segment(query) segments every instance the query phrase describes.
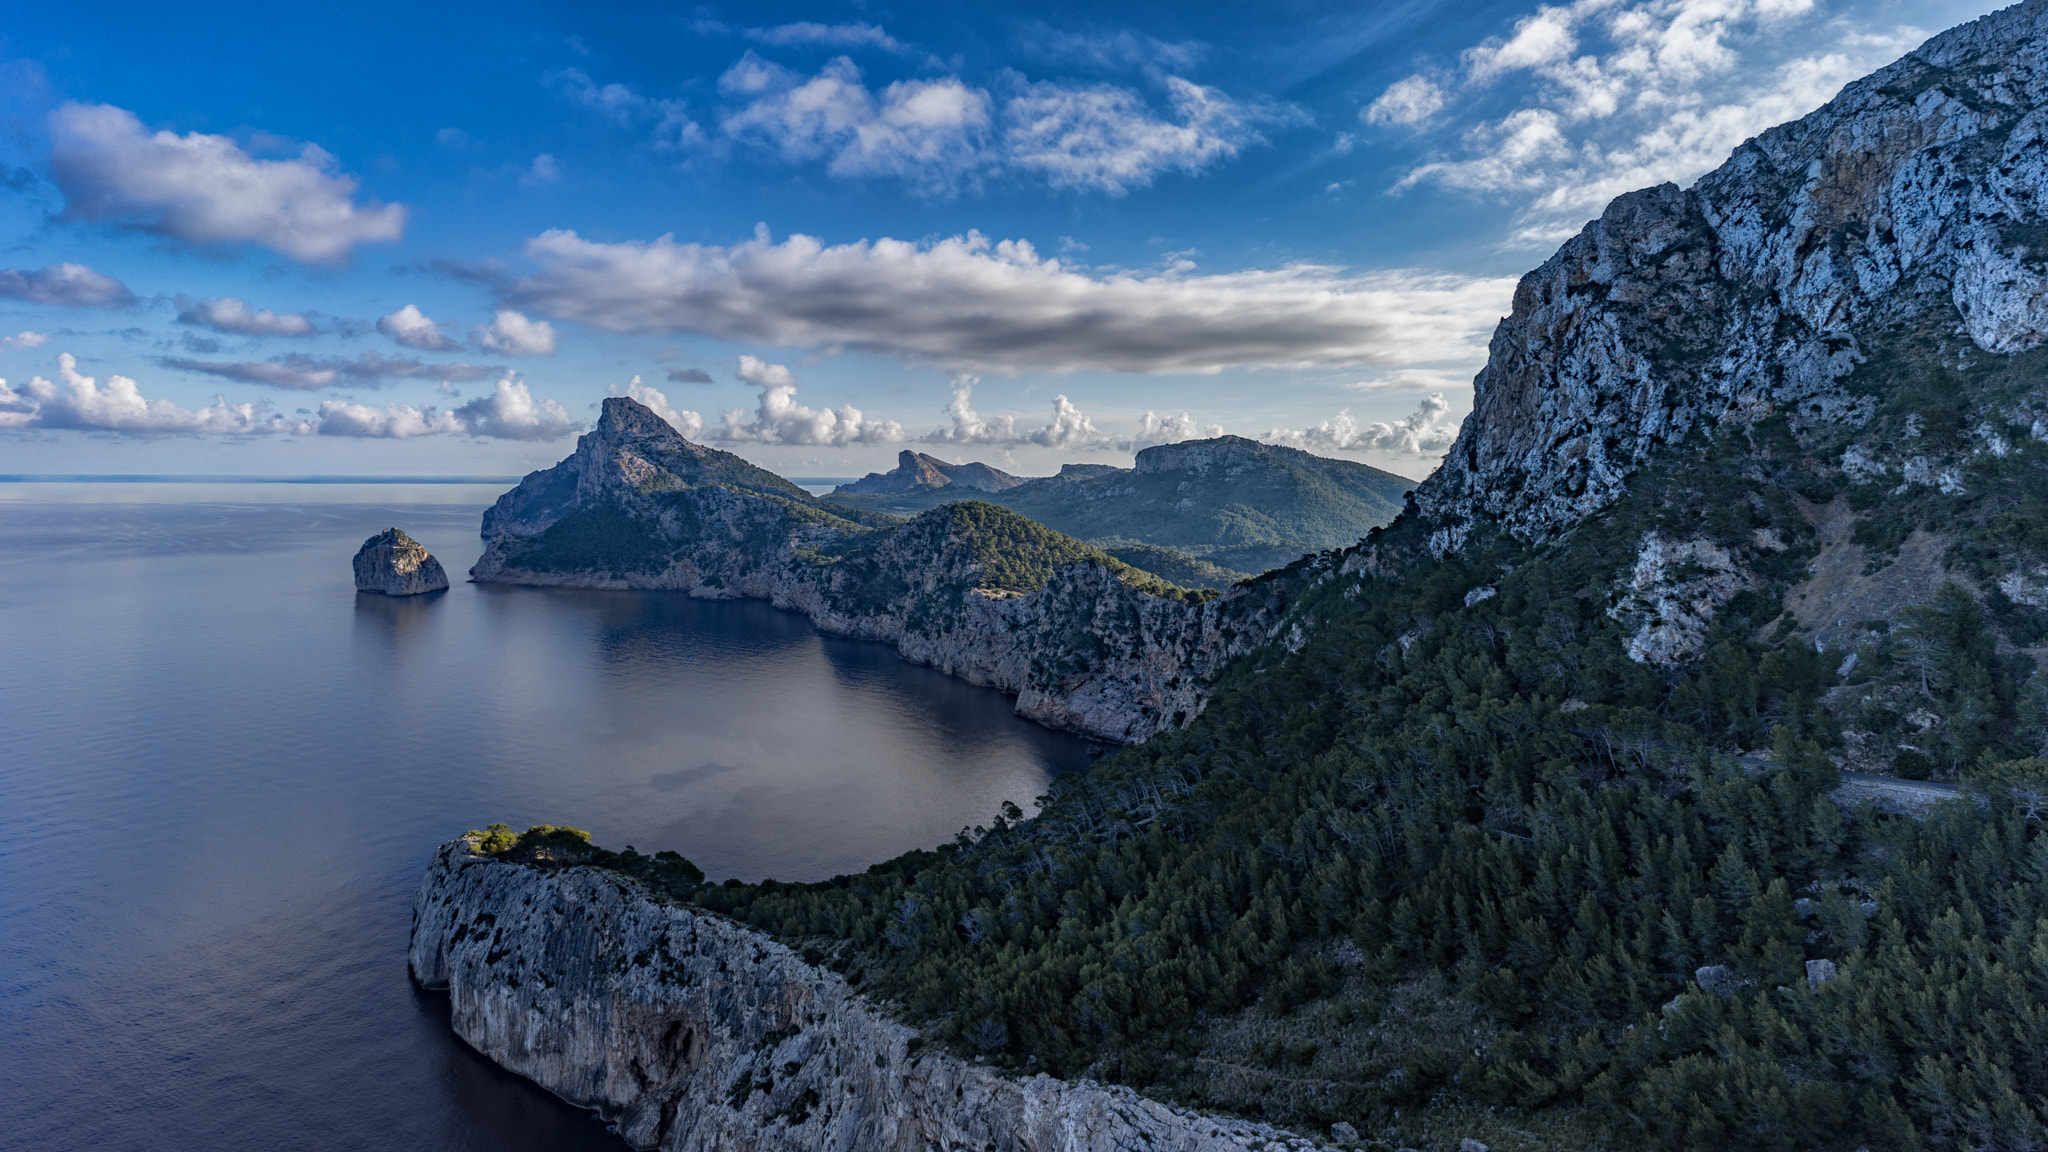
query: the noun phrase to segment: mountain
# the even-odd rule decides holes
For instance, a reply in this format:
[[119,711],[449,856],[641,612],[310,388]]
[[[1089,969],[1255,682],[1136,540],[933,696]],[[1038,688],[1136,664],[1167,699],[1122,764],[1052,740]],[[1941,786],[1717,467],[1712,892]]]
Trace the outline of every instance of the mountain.
[[1304,575],[1286,572],[1218,594],[1192,593],[1004,508],[977,501],[952,501],[909,519],[825,502],[731,454],[691,443],[647,408],[627,398],[606,399],[598,425],[560,465],[527,476],[484,514],[487,548],[469,574],[479,582],[588,587],[674,589],[709,598],[757,597],[808,615],[823,631],[892,642],[906,659],[1018,694],[1018,713],[1051,725],[1127,742],[1185,722],[1205,704],[1211,678],[1228,660],[1265,640]]
[[925,454],[905,450],[899,454],[899,466],[888,473],[871,473],[859,480],[838,486],[833,494],[881,494],[920,493],[934,489],[951,488],[956,496],[962,492],[998,492],[1024,484],[1025,480],[978,462],[951,464]]
[[[820,883],[695,886],[678,897],[813,955],[952,1058],[1015,1075],[1130,1085],[1159,1100],[1359,1137],[1356,1146],[1792,1150],[2048,1147],[2048,679],[2036,670],[2048,609],[2048,0],[2032,0],[1942,34],[1799,121],[1764,132],[1695,184],[1624,195],[1518,286],[1454,449],[1400,517],[1342,554],[1289,569],[1302,583],[1265,635],[1219,673],[1202,714],[1057,781],[1037,814],[1006,811],[953,843]],[[1845,769],[1944,778],[1957,797],[1892,811],[1844,783]]]
[[[1232,436],[1144,448],[1129,470],[1105,465],[1066,465],[1059,475],[978,492],[974,498],[995,502],[1067,534],[1105,548],[1140,544],[1169,549],[1239,573],[1279,568],[1307,553],[1348,546],[1398,515],[1413,481],[1368,466]],[[845,506],[901,512],[921,510],[965,495],[946,485],[883,488],[870,485],[871,475],[858,492],[846,485],[826,499]],[[892,485],[917,475],[907,452],[902,466],[886,478]]]

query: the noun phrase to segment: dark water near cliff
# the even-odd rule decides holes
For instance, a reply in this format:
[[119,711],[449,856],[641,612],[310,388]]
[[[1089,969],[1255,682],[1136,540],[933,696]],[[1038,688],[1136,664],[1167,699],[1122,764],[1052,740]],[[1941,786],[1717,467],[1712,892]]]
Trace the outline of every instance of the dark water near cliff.
[[362,538],[395,522],[425,542],[457,578],[477,554],[477,506],[180,503],[30,503],[0,492],[0,1148],[47,1149],[623,1149],[596,1122],[474,1055],[448,1032],[443,998],[414,990],[403,969],[411,890],[436,844],[489,821],[575,823],[608,845],[679,849],[714,876],[819,878],[942,841],[1011,800],[1028,807],[1054,773],[1086,764],[1087,745],[1014,718],[1009,698],[902,663],[888,646],[820,638],[805,620],[752,602],[706,604],[678,595],[456,587],[442,596],[395,601],[353,593],[348,561]]

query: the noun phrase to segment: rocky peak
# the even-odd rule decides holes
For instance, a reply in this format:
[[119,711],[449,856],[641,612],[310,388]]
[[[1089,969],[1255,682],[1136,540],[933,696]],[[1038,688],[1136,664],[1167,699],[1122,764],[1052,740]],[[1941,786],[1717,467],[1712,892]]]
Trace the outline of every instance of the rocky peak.
[[1688,190],[1669,184],[1623,196],[1520,284],[1475,385],[1474,409],[1443,465],[1416,493],[1419,507],[1442,525],[1431,543],[1438,552],[1458,546],[1477,523],[1497,522],[1525,540],[1551,537],[1615,501],[1651,454],[1697,430],[1783,415],[1808,445],[1855,430],[1872,417],[1874,401],[1845,386],[1848,377],[1901,333],[1965,340],[1977,353],[2003,355],[2034,347],[2048,332],[2048,148],[2048,0],[2030,0],[1939,36],[1887,68],[1856,82],[1812,115],[1761,134]]
[[1228,469],[1255,463],[1274,454],[1293,451],[1233,435],[1209,439],[1185,441],[1146,448],[1136,454],[1135,469],[1140,475],[1173,472],[1203,472]]
[[839,486],[834,492],[849,494],[904,493],[946,487],[988,492],[1002,491],[1026,483],[1023,479],[979,462],[952,464],[934,457],[906,449],[900,452],[898,467],[887,473],[872,473],[858,481]]

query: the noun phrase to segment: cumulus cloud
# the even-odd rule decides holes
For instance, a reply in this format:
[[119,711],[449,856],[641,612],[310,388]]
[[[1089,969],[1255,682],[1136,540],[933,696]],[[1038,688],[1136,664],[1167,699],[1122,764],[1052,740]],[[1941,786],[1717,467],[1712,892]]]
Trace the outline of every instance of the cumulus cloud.
[[663,392],[643,383],[640,375],[634,375],[623,390],[614,385],[608,390],[612,396],[624,395],[642,404],[666,421],[685,437],[693,440],[701,438],[704,427],[703,416],[695,411],[674,409]]
[[301,263],[345,263],[356,244],[401,240],[408,211],[401,205],[357,204],[355,178],[337,173],[336,158],[310,143],[292,160],[256,160],[227,137],[197,133],[149,132],[132,112],[106,105],[65,103],[50,115],[51,170],[67,201],[66,215],[77,219],[133,225],[152,233],[203,247],[254,241]]
[[1378,124],[1386,123],[1414,126],[1425,123],[1446,105],[1445,93],[1432,79],[1415,74],[1393,84],[1359,114],[1367,123]]
[[588,241],[571,231],[549,231],[524,246],[541,271],[508,287],[513,302],[534,311],[610,331],[688,333],[756,343],[854,349],[970,370],[1001,371],[1101,369],[1139,373],[1213,372],[1232,366],[1408,365],[1438,361],[1483,362],[1486,338],[1510,304],[1514,280],[1403,271],[1353,275],[1316,265],[1198,275],[1185,263],[1154,274],[1096,274],[1039,253],[1026,241],[993,242],[976,232],[923,244],[886,239],[833,246],[799,234],[775,244],[762,225],[753,240],[726,247],[677,243],[668,235],[649,243]]
[[121,281],[94,271],[85,265],[67,262],[47,266],[39,270],[0,269],[0,298],[19,299],[29,303],[71,307],[122,307],[134,302],[134,296]]
[[893,53],[904,52],[906,47],[880,27],[862,22],[829,25],[812,22],[795,22],[772,27],[746,28],[742,34],[749,40],[772,46],[811,45],[844,48],[870,47]]
[[434,379],[446,382],[480,379],[503,373],[503,366],[456,363],[430,364],[414,359],[387,359],[366,351],[355,359],[314,357],[293,353],[263,361],[217,362],[165,357],[161,362],[167,367],[288,390],[315,390],[338,385],[378,387],[387,379]]
[[25,330],[14,336],[0,338],[0,349],[9,350],[34,349],[48,342],[49,337],[45,334],[29,330]]
[[721,410],[723,425],[716,438],[727,443],[773,443],[842,446],[851,443],[891,443],[905,439],[900,423],[867,419],[859,409],[845,405],[836,410],[813,410],[796,402],[797,380],[786,366],[768,363],[753,356],[741,356],[737,373],[741,381],[762,390],[754,413],[737,410]]
[[1300,118],[1293,108],[1239,102],[1216,90],[1164,73],[1157,78],[1169,106],[1162,113],[1137,90],[1108,84],[1012,83],[1013,92],[1003,100],[954,76],[894,82],[878,91],[868,89],[858,66],[850,58],[838,57],[807,77],[748,52],[720,78],[720,92],[737,105],[720,120],[723,135],[793,162],[824,161],[833,176],[898,178],[930,192],[948,192],[1002,170],[1037,177],[1054,187],[1122,194],[1168,171],[1194,172],[1263,140],[1257,127]]
[[1015,417],[1009,415],[983,416],[972,407],[972,393],[979,380],[977,376],[962,374],[952,380],[952,398],[943,411],[952,423],[922,437],[925,442],[940,444],[1010,446],[1032,445],[1074,449],[1101,446],[1101,437],[1090,420],[1073,405],[1065,395],[1054,396],[1050,421],[1041,427],[1019,427]]
[[424,315],[416,305],[409,303],[402,308],[380,318],[376,324],[378,331],[404,346],[426,351],[452,351],[461,348],[460,343],[446,334],[438,323]]
[[1130,450],[1197,439],[1212,439],[1224,435],[1223,425],[1202,425],[1189,413],[1161,416],[1149,410],[1142,416],[1138,433],[1124,443]]
[[694,384],[709,384],[713,382],[712,378],[709,373],[700,368],[668,368],[666,374],[667,378],[670,382]]
[[553,355],[556,350],[556,339],[553,327],[545,321],[533,321],[516,310],[501,309],[496,312],[493,322],[481,332],[479,343],[484,349],[506,355]]
[[136,435],[322,435],[396,439],[442,434],[525,440],[553,440],[583,428],[554,400],[533,400],[525,384],[509,378],[499,380],[494,393],[451,410],[398,404],[376,407],[343,400],[324,401],[316,414],[295,419],[271,414],[265,402],[232,404],[217,396],[214,405],[190,409],[164,398],[146,398],[134,378],[110,374],[104,382],[78,372],[75,358],[67,352],[58,356],[58,382],[35,376],[17,391],[0,379],[0,429],[43,428],[112,432]]
[[551,71],[542,77],[542,82],[564,99],[600,116],[621,128],[647,132],[657,148],[674,149],[705,143],[705,133],[689,114],[687,104],[679,99],[646,97],[628,85],[616,82],[599,84],[579,68],[566,67]]
[[307,315],[294,313],[280,313],[270,310],[252,310],[242,299],[223,297],[195,300],[181,296],[176,299],[180,310],[176,318],[181,322],[232,334],[252,336],[308,336],[314,334],[314,326]]
[[190,410],[164,398],[145,399],[135,379],[109,374],[103,386],[97,378],[79,374],[75,358],[69,352],[58,355],[58,383],[36,375],[17,393],[0,380],[0,427],[43,427],[120,432],[132,434],[246,434],[288,431],[287,423],[266,413],[263,405],[254,404],[231,405],[219,398],[210,406]]
[[1448,417],[1449,405],[1440,392],[1425,396],[1414,413],[1394,422],[1359,422],[1347,410],[1304,430],[1273,429],[1258,438],[1263,441],[1313,451],[1377,452],[1419,456],[1441,456],[1454,442],[1459,426]]
[[[1616,194],[1664,181],[1688,182],[1719,164],[1743,140],[1772,125],[1801,116],[1829,99],[1843,84],[1911,48],[1925,33],[1905,25],[1876,35],[1829,25],[1814,0],[1579,0],[1540,7],[1511,30],[1462,52],[1457,92],[1475,99],[1500,85],[1534,86],[1514,110],[1469,123],[1454,151],[1413,168],[1396,188],[1428,183],[1485,194],[1507,193],[1522,198],[1515,239],[1530,244],[1550,244],[1574,231]],[[1396,83],[1363,111],[1369,122],[1414,123],[1433,115],[1454,96],[1420,73]]]
[[943,413],[951,423],[919,438],[926,443],[1010,447],[1030,445],[1074,451],[1116,450],[1130,452],[1161,444],[1221,436],[1224,431],[1221,425],[1202,425],[1188,413],[1163,416],[1151,411],[1144,412],[1136,435],[1120,436],[1099,431],[1092,420],[1065,395],[1054,396],[1048,421],[1042,426],[1020,426],[1013,415],[984,416],[972,407],[972,394],[980,379],[972,374],[959,374],[951,382],[952,396]]
[[454,416],[470,434],[494,438],[539,441],[555,440],[582,430],[583,422],[572,418],[560,404],[550,399],[534,401],[526,384],[507,377],[498,381],[492,394],[475,399],[454,410]]

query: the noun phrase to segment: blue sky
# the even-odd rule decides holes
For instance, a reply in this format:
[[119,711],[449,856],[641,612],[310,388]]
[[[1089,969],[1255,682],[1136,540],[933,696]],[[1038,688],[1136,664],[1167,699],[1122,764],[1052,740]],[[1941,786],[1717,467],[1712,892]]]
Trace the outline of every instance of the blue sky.
[[1579,0],[1575,3],[936,5],[559,6],[26,4],[0,30],[0,473],[514,474],[561,458],[607,394],[639,395],[690,435],[791,475],[849,475],[887,466],[904,447],[1041,474],[1068,460],[1121,461],[1146,444],[1231,431],[1423,476],[1446,448],[1514,282],[1618,193],[1662,180],[1691,181],[1755,131],[1814,109],[1842,85],[1991,4],[1818,0]]

